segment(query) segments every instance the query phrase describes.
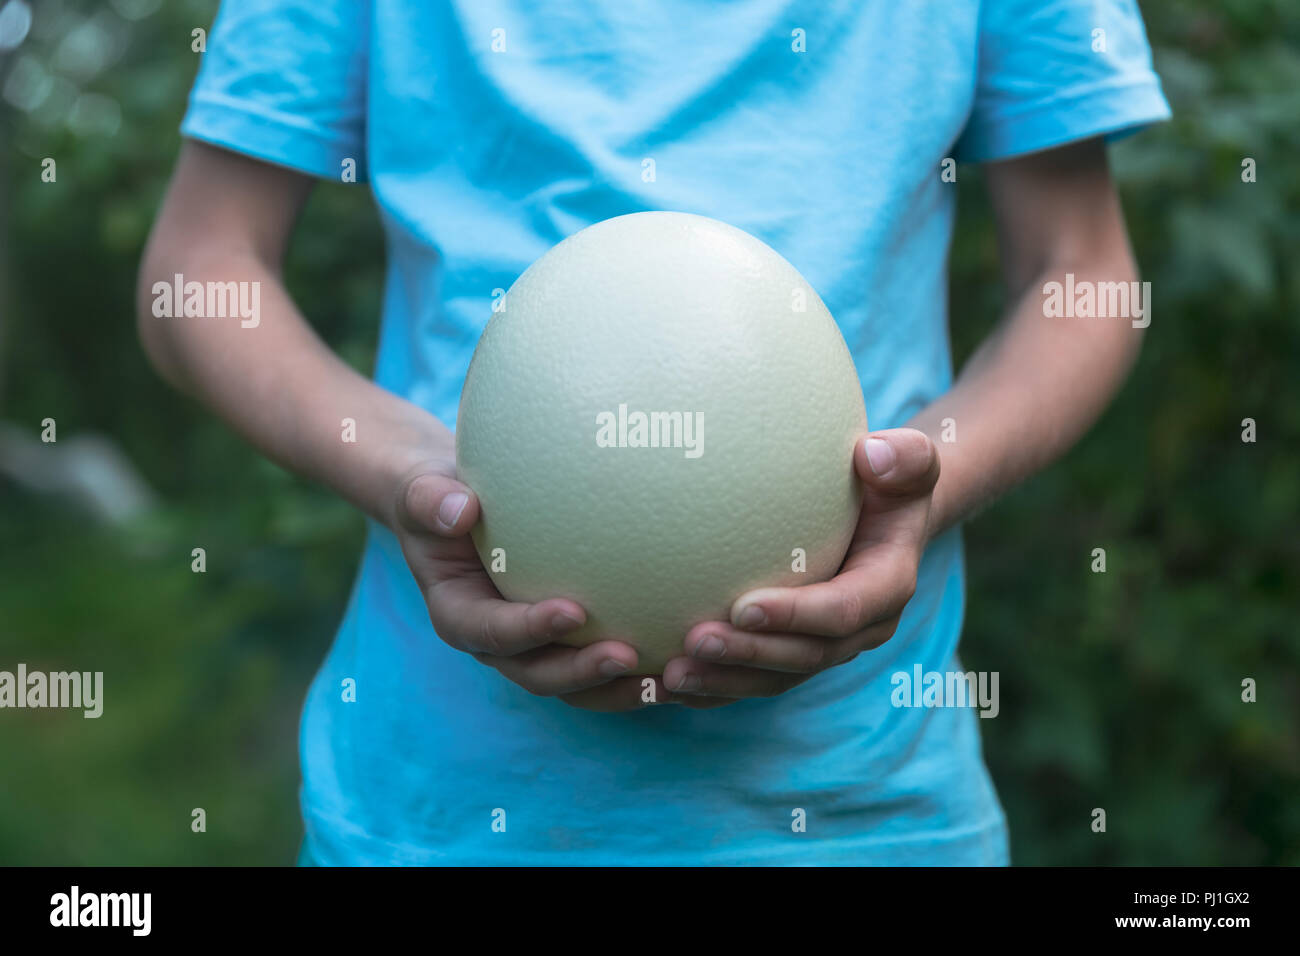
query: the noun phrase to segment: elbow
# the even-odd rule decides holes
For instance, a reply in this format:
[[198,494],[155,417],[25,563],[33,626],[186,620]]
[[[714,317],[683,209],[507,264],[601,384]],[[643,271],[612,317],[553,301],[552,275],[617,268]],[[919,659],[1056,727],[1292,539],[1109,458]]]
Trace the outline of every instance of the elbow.
[[1109,244],[1090,253],[1055,265],[1052,278],[1059,281],[1064,277],[1072,301],[1068,306],[1077,317],[1097,320],[1107,327],[1135,353],[1139,348],[1145,331],[1151,323],[1152,309],[1150,282],[1143,282],[1137,262],[1125,236],[1120,235]]
[[1138,331],[1137,338],[1140,345],[1144,333],[1151,323],[1152,307],[1151,285],[1149,281],[1143,281],[1139,267],[1130,250],[1126,258],[1127,274],[1129,276],[1133,293],[1131,300],[1136,303],[1133,310],[1132,325]]
[[1092,271],[1097,276],[1096,295],[1093,311],[1110,331],[1106,338],[1112,342],[1119,381],[1127,380],[1138,360],[1147,331],[1152,321],[1152,299],[1150,282],[1144,282],[1134,255],[1125,242],[1123,248],[1110,256],[1102,257]]
[[1117,317],[1126,328],[1131,358],[1135,359],[1152,319],[1152,299],[1150,282],[1142,280],[1140,269],[1132,252],[1127,245],[1113,267],[1114,281],[1129,291],[1126,297],[1122,294],[1116,296],[1121,303],[1126,302],[1126,309],[1122,309]]
[[160,315],[156,304],[162,295],[171,296],[172,281],[164,276],[170,272],[154,251],[152,237],[140,264],[136,285],[136,331],[138,340],[150,365],[165,382],[178,389],[183,389],[183,381],[176,355],[173,324],[175,319]]

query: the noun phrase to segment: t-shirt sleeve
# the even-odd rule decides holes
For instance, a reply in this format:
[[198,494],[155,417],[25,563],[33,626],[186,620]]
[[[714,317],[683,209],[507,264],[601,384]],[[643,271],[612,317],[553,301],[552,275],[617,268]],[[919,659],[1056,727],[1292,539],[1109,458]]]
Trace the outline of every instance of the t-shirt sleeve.
[[366,179],[364,144],[369,3],[364,0],[224,0],[211,30],[181,129],[183,135],[324,178],[339,179],[347,159],[355,160],[357,182]]
[[1140,13],[1133,0],[983,0],[980,17],[977,83],[972,111],[954,150],[958,160],[976,162],[1003,159],[1101,135],[1114,139],[1170,117],[1170,111],[1151,63],[1151,52]]

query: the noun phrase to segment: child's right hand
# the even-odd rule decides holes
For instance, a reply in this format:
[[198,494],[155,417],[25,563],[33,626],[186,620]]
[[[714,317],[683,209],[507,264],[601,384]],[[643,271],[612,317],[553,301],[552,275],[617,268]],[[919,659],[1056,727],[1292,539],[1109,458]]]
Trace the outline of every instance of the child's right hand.
[[[636,673],[638,653],[627,644],[609,639],[577,649],[554,642],[585,623],[585,612],[576,602],[559,597],[534,604],[507,602],[496,589],[481,562],[468,533],[479,517],[478,501],[471,490],[457,480],[454,461],[434,458],[411,469],[399,484],[392,527],[423,596],[437,635],[452,647],[472,655],[533,694],[556,697],[576,707],[600,711],[636,710],[648,705],[642,701],[644,677],[622,676]],[[654,701],[667,702],[673,697],[655,677]]]

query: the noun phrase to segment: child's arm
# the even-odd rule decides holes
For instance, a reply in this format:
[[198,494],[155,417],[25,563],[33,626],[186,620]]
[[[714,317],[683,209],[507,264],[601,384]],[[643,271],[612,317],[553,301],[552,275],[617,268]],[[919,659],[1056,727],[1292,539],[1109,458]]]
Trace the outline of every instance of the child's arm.
[[[844,567],[832,581],[800,587],[760,589],[741,596],[733,607],[731,622],[707,622],[692,629],[685,642],[688,655],[668,663],[663,679],[670,690],[698,695],[702,706],[737,698],[778,694],[889,639],[914,589],[920,558],[928,541],[1068,450],[1107,405],[1133,363],[1143,334],[1130,318],[1046,317],[1043,286],[1073,272],[1076,282],[1131,282],[1138,276],[1101,141],[1093,140],[987,166],[985,175],[995,211],[1008,307],[1006,315],[963,369],[953,388],[913,418],[909,428],[877,433],[855,448],[854,463],[866,486],[863,515]],[[955,422],[955,442],[943,442],[947,419]]]
[[[601,710],[640,707],[640,681],[614,679],[610,663],[634,674],[637,652],[623,642],[605,641],[578,649],[553,644],[556,637],[583,624],[584,610],[572,601],[557,598],[530,605],[503,601],[492,585],[466,534],[478,517],[474,494],[455,479],[454,443],[450,431],[431,414],[381,388],[347,366],[315,335],[286,292],[281,275],[282,257],[294,223],[312,187],[309,177],[195,142],[186,142],[142,262],[138,290],[138,330],[149,357],[165,380],[204,403],[271,459],[295,472],[321,482],[394,531],[425,599],[439,636],[533,692]],[[155,282],[172,286],[178,273],[185,282],[257,282],[261,307],[256,326],[244,327],[239,318],[159,317],[154,314]],[[343,442],[343,419],[356,420],[357,443]]]
[[[331,487],[376,520],[392,525],[392,487],[413,464],[451,448],[450,432],[431,415],[381,389],[346,365],[321,341],[287,295],[281,276],[282,258],[295,221],[313,186],[310,177],[196,142],[186,141],[142,261],[138,289],[138,333],[154,366],[169,383],[205,404],[274,462]],[[153,314],[155,281],[171,287],[178,273],[184,281],[256,283],[261,309],[253,327],[235,318],[158,317]],[[346,417],[358,421],[358,444],[343,444],[341,421]]]
[[[1103,411],[1127,375],[1137,355],[1149,313],[1134,327],[1135,317],[1049,317],[1044,314],[1044,285],[1073,274],[1076,289],[1085,281],[1130,284],[1138,277],[1116,191],[1109,177],[1102,141],[1091,140],[1072,146],[986,166],[983,171],[996,218],[1008,314],[966,364],[953,388],[909,422],[939,443],[943,474],[936,487],[930,515],[929,537],[953,525],[1066,452]],[[940,442],[944,419],[956,422],[954,443]]]

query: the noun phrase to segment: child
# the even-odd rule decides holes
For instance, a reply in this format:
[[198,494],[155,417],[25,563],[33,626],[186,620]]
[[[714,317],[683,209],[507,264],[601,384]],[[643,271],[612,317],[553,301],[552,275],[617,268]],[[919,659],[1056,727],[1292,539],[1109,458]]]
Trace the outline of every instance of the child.
[[[906,4],[643,0],[517,4],[496,0],[244,0],[222,6],[181,128],[187,138],[141,268],[140,333],[159,373],[210,407],[270,458],[337,491],[373,519],[347,615],[308,696],[302,722],[304,861],[322,864],[1006,864],[1006,822],[981,758],[976,718],[969,707],[900,707],[893,675],[954,671],[965,595],[959,521],[1069,448],[1106,405],[1136,356],[1143,322],[1058,317],[1044,306],[1047,283],[1131,282],[1137,277],[1102,140],[1168,116],[1133,2],[915,0]],[[874,431],[853,453],[867,493],[851,556],[830,583],[741,595],[729,620],[697,625],[659,678],[656,704],[643,703],[635,650],[612,639],[579,650],[554,642],[584,621],[582,607],[558,597],[527,607],[500,599],[468,540],[479,504],[456,476],[452,430],[462,381],[494,294],[555,243],[593,222],[648,208],[713,216],[760,237],[799,269],[831,309],[854,356]],[[374,383],[355,373],[317,339],[283,287],[279,263],[314,177],[368,184],[388,233],[389,262]],[[948,347],[946,261],[956,207],[951,160],[981,162],[996,216],[1008,309],[954,384]],[[153,317],[151,286],[180,274],[185,280],[258,283],[258,321]],[[357,442],[340,441],[342,419],[356,421]]]

